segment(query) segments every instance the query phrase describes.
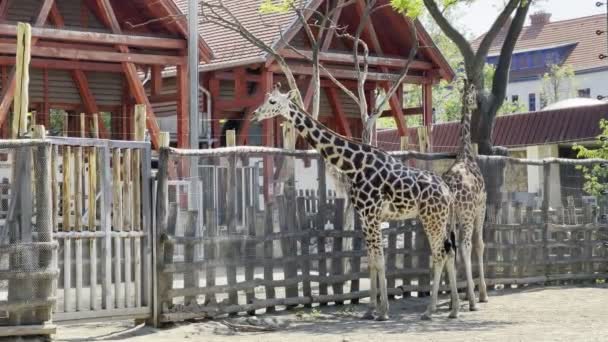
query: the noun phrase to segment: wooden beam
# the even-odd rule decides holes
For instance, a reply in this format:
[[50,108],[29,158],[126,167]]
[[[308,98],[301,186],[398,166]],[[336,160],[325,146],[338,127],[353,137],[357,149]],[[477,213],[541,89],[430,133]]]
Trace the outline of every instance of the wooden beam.
[[[380,66],[394,68],[403,68],[407,65],[407,60],[393,57],[369,56],[367,59],[369,66]],[[319,59],[321,62],[352,65],[354,64],[352,54],[347,53],[327,52],[319,52]],[[282,56],[289,59],[308,60],[308,58],[312,58],[312,51],[306,50],[300,51],[301,54],[288,49],[286,49],[280,52]],[[433,67],[432,63],[420,60],[415,60],[410,63],[410,70],[431,70]],[[359,56],[359,61],[363,63],[363,56]]]
[[154,96],[160,95],[162,91],[162,74],[163,66],[159,65],[154,65],[152,66],[151,77],[151,94]]
[[177,148],[187,148],[189,144],[189,112],[188,89],[189,91],[188,82],[188,68],[183,66],[178,66],[177,69],[176,79],[177,83],[177,117],[176,115],[177,123]]
[[[407,123],[406,123],[403,111],[403,105],[396,95],[393,95],[389,100],[389,104],[394,118],[397,126],[398,131],[400,136],[404,136],[407,135]],[[383,86],[385,90],[389,90],[389,84],[384,84]]]
[[[182,50],[187,48],[187,44],[186,40],[175,39],[171,38],[164,38],[148,36],[142,36],[83,31],[76,31],[52,28],[37,27],[32,29],[32,36],[36,38],[67,42],[82,43],[91,43],[109,45],[115,45],[117,44],[138,47],[173,50]],[[16,25],[6,24],[0,24],[0,35],[7,36],[16,36]]]
[[[331,68],[326,68],[335,78],[340,79],[357,80],[357,74],[354,70],[350,70]],[[369,72],[367,80],[370,81],[386,81],[390,82],[399,77],[399,74],[388,73]],[[294,74],[308,75],[312,75],[312,68],[310,65],[299,63],[289,63],[289,67]],[[422,84],[429,81],[423,76],[416,76],[410,75],[405,78],[405,83],[418,84]],[[270,68],[271,71],[279,73],[281,72],[281,68],[274,63]],[[327,76],[327,72],[321,70],[321,76]]]
[[5,20],[7,15],[11,0],[2,0],[0,3],[0,20]]
[[326,88],[325,91],[331,107],[338,125],[341,129],[342,133],[347,137],[352,137],[352,134],[348,120],[344,111],[342,107],[342,104],[336,88]]
[[[33,68],[55,70],[72,70],[95,71],[114,73],[122,73],[123,71],[121,65],[116,63],[107,63],[91,62],[75,61],[59,60],[47,58],[32,58],[30,65]],[[0,56],[0,65],[5,66],[15,66],[15,57]]]
[[[85,73],[81,70],[73,70],[72,73],[72,78],[78,90],[84,105],[85,109],[87,113],[87,116],[92,117],[92,115],[96,113],[100,113],[99,107],[98,107],[93,94],[90,89],[88,81]],[[98,121],[99,119],[98,125],[100,133],[101,138],[105,139],[109,138],[107,130],[103,122],[99,116]]]
[[[16,82],[14,68],[10,76],[7,87],[3,87],[2,92],[2,100],[0,103],[0,127],[6,119],[9,110],[14,97]],[[46,22],[50,12],[51,8],[54,4],[54,0],[44,0],[41,6],[33,26],[38,27],[43,26]],[[37,42],[36,38],[31,39],[31,47],[33,48]],[[15,50],[14,55],[16,52],[16,46]]]
[[[215,72],[214,74],[216,79],[220,80],[224,80],[233,81],[237,79],[239,77],[242,77],[242,73],[240,76],[235,72],[219,71],[221,72]],[[245,73],[244,77],[246,81],[261,82],[263,78],[261,75],[257,74]],[[237,70],[241,69],[245,69],[243,68],[238,68]]]
[[423,87],[423,122],[424,126],[431,126],[432,124],[433,115],[432,92],[432,84],[424,84]]
[[[160,129],[144,87],[140,79],[135,64],[131,61],[122,63],[128,84],[133,96],[139,104],[145,105],[147,113],[146,122],[151,138],[152,144],[155,148],[159,148],[159,141]],[[102,15],[114,34],[121,34],[122,32],[117,20],[114,12],[109,0],[96,0]],[[129,51],[128,47],[121,45],[117,46],[121,53],[128,53]],[[181,65],[185,63],[185,58],[182,57],[182,63],[175,63],[175,65]],[[146,62],[143,64],[150,64],[152,63]],[[174,64],[172,63],[161,63],[164,64]]]
[[[37,46],[32,48],[32,55],[39,57],[47,57],[52,56],[57,58],[79,60],[110,62],[133,63],[153,65],[153,64],[164,65],[181,65],[186,63],[184,57],[180,56],[167,56],[159,55],[139,54],[124,52],[116,52],[98,51],[60,48],[54,47],[45,47]],[[5,43],[0,43],[0,53],[7,54],[16,54],[16,45]]]

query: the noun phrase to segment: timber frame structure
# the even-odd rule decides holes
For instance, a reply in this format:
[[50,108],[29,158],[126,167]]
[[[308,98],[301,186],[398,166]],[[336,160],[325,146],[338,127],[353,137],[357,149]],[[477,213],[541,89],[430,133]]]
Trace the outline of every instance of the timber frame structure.
[[[259,126],[250,123],[250,115],[263,101],[264,97],[277,82],[287,83],[280,67],[272,57],[243,39],[238,33],[203,20],[198,29],[214,52],[214,58],[209,62],[199,66],[201,85],[210,94],[211,100],[201,101],[202,112],[210,113],[206,120],[210,122],[211,130],[210,136],[213,147],[225,146],[225,131],[237,130],[237,145],[282,146],[282,135],[279,130],[281,119],[267,120]],[[379,8],[372,15],[361,37],[371,49],[368,60],[370,67],[366,89],[367,103],[373,103],[377,90],[390,88],[390,80],[395,79],[406,64],[409,52],[413,45],[408,39],[408,25],[415,24],[420,48],[410,67],[410,71],[404,83],[421,85],[423,91],[421,105],[413,108],[403,108],[403,92],[399,91],[389,100],[390,106],[382,115],[394,117],[400,136],[407,136],[406,115],[422,115],[426,126],[432,125],[432,86],[442,79],[453,80],[453,71],[424,28],[418,21],[413,22],[392,10],[386,0],[379,0]],[[305,54],[311,54],[311,45],[300,23],[293,14],[260,14],[259,9],[262,0],[244,0],[234,4],[223,2],[247,29],[270,45],[285,57],[296,78],[306,106],[310,108],[313,95],[312,68],[307,60],[288,46],[292,46]],[[357,138],[361,136],[362,126],[357,106],[345,93],[328,78],[322,74],[321,81],[321,102],[320,121],[338,132],[350,137]],[[356,93],[357,78],[352,55],[352,42],[340,36],[333,30],[325,30],[321,38],[323,42],[320,54],[320,61],[333,76]],[[159,115],[167,118],[174,115],[177,95],[175,88],[181,83],[175,70],[166,69],[163,84],[154,84],[149,88],[158,90],[165,95],[153,99],[152,105],[158,109]],[[364,9],[364,0],[360,0],[335,11],[333,21],[351,31],[356,29]],[[342,0],[311,0],[305,13],[326,12],[346,2]],[[187,9],[187,0],[173,0],[185,14]],[[178,119],[177,140],[182,140]],[[298,147],[305,148],[304,141],[299,141]],[[213,108],[204,108],[210,103]]]
[[[101,137],[127,140],[132,140],[133,108],[134,104],[145,104],[147,109],[146,124],[153,146],[158,147],[160,129],[143,82],[151,75],[152,84],[157,83],[160,73],[154,72],[165,66],[175,66],[179,79],[187,78],[187,27],[185,19],[176,5],[170,0],[147,1],[143,0],[0,0],[0,84],[1,88],[0,111],[0,125],[5,138],[15,90],[14,66],[15,62],[17,22],[29,22],[32,26],[32,49],[30,94],[30,110],[36,111],[36,122],[49,127],[51,109],[64,109],[69,113],[68,126],[71,131],[78,132],[78,117],[81,112],[85,112],[89,125],[94,113],[111,112],[111,127],[106,127],[100,118],[98,123]],[[182,82],[183,86],[178,88],[178,109],[176,113],[178,120],[187,125],[188,115],[186,82]],[[199,45],[201,60],[206,63],[212,59],[212,51],[201,38]]]

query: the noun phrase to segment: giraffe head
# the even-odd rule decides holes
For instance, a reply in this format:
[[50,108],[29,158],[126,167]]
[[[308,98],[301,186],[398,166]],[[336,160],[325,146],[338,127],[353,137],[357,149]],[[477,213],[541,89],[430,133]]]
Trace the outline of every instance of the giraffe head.
[[279,88],[280,88],[280,84],[276,84],[272,92],[268,93],[263,104],[254,112],[252,117],[252,121],[257,122],[280,115],[287,116],[290,109],[290,105],[292,101],[292,92],[286,93],[282,93]]

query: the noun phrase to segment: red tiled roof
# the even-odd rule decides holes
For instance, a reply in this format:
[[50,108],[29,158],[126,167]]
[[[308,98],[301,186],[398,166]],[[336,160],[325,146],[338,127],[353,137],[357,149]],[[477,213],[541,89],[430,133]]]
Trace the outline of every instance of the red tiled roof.
[[[248,64],[265,62],[267,58],[267,53],[250,43],[234,30],[217,25],[202,19],[199,28],[200,34],[213,51],[214,59],[201,67],[205,69],[222,69]],[[293,11],[280,14],[263,14],[258,11],[263,0],[224,0],[223,3],[248,30],[267,44],[272,45],[277,44],[283,36],[288,37],[288,33],[298,29],[298,20]],[[422,26],[418,25],[418,35],[426,49],[420,51],[422,55],[427,55],[428,59],[435,64],[435,68],[441,70],[443,78],[450,79],[454,76],[454,72]],[[390,43],[393,50],[399,48],[403,49],[404,45],[397,44],[404,36],[401,26],[389,31],[388,37],[379,36],[381,45]],[[403,19],[401,15],[386,7],[379,7],[372,19],[378,28],[380,22],[385,25],[391,25],[388,16],[392,16]],[[326,0],[305,0],[309,9],[315,9],[324,4]],[[186,15],[188,0],[172,0]],[[397,55],[406,59],[410,49],[401,52]],[[355,11],[350,8],[345,8],[344,12]],[[219,0],[208,0],[210,4]],[[354,6],[351,2],[347,7]],[[380,0],[386,2],[389,0]]]
[[[568,44],[576,44],[572,52],[569,54],[564,63],[572,65],[575,71],[580,71],[598,68],[608,67],[608,60],[599,60],[598,56],[601,52],[605,54],[608,49],[608,44],[605,35],[596,35],[596,30],[606,30],[606,14],[596,15],[560,21],[550,22],[543,25],[532,25],[524,27],[515,47],[515,53],[524,50],[532,50],[560,46]],[[507,30],[503,30],[495,39],[489,52],[489,55],[495,55],[499,54],[506,35]],[[472,44],[475,50],[484,36],[483,35],[474,40]]]
[[[493,143],[499,146],[512,147],[519,147],[555,143],[559,143],[594,140],[600,133],[599,124],[600,118],[608,119],[608,104],[601,104],[592,106],[579,107],[501,116],[496,119],[493,135]],[[460,123],[455,122],[434,125],[431,133],[434,152],[453,152],[459,147]],[[387,150],[399,150],[400,144],[400,138],[396,130],[378,131],[378,147]],[[417,143],[418,139],[415,128],[409,128],[410,149],[418,149]]]

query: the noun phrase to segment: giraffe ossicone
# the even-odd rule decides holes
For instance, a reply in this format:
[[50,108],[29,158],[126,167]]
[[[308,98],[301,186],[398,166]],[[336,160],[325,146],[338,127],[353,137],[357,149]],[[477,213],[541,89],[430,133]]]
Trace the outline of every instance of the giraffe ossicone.
[[[380,320],[388,319],[388,300],[381,223],[388,220],[417,218],[421,221],[431,249],[433,273],[432,293],[431,302],[423,316],[429,319],[436,308],[439,285],[442,271],[446,266],[450,284],[452,305],[450,317],[457,318],[459,307],[454,260],[455,256],[455,237],[448,229],[449,211],[453,198],[447,185],[439,176],[431,172],[408,167],[384,151],[366,144],[362,144],[335,133],[313,118],[292,101],[293,94],[283,93],[276,87],[271,93],[267,94],[265,102],[254,112],[252,120],[259,121],[281,115],[288,120],[302,137],[323,156],[325,160],[348,180],[349,184],[350,199],[361,219],[364,238],[366,244],[370,274],[370,305],[365,317]],[[376,302],[380,291],[380,304]]]

